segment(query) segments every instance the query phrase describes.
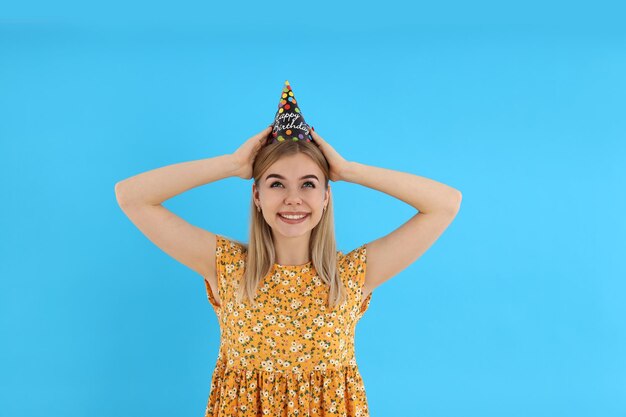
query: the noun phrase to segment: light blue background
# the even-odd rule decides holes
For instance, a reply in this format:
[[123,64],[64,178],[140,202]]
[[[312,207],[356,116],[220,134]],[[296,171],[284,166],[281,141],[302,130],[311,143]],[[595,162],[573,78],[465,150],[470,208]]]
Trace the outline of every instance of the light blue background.
[[[1,417],[203,416],[219,345],[219,330],[200,276],[164,253],[139,232],[118,207],[113,190],[116,181],[165,165],[229,153],[272,121],[284,81],[289,79],[306,119],[345,159],[429,177],[461,190],[463,204],[455,221],[422,258],[374,291],[370,307],[357,327],[357,360],[365,382],[372,416],[475,417],[626,416],[625,189],[626,32],[619,2],[466,2],[294,3],[234,4],[125,2],[86,3],[68,2],[5,2],[0,9],[0,231],[0,413]],[[333,183],[339,249],[346,251],[391,232],[415,214],[414,208],[385,194],[353,183]],[[198,227],[247,241],[251,181],[230,178],[188,191],[163,205]]]

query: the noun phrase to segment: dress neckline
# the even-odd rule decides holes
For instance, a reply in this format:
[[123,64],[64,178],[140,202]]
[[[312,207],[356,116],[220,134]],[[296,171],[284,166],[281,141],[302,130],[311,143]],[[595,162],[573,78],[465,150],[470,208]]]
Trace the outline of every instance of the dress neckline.
[[274,266],[277,267],[285,268],[302,269],[308,266],[312,265],[312,261],[307,262],[307,263],[299,265],[283,265],[276,263],[274,263]]

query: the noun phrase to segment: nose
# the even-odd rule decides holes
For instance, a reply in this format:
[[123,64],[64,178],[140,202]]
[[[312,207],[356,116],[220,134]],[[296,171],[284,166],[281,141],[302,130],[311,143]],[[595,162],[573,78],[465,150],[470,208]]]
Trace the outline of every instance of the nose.
[[302,200],[299,194],[299,190],[295,190],[291,189],[293,190],[288,191],[287,195],[285,199],[285,202],[289,204],[294,204],[301,203]]

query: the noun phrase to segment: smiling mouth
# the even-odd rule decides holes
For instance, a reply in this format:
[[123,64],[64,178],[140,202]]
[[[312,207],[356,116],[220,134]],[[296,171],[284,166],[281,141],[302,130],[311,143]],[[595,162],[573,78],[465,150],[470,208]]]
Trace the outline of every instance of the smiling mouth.
[[311,213],[307,214],[303,217],[298,219],[291,219],[281,216],[283,215],[278,214],[278,217],[283,221],[290,224],[295,224],[300,223],[307,219],[310,215],[310,214]]

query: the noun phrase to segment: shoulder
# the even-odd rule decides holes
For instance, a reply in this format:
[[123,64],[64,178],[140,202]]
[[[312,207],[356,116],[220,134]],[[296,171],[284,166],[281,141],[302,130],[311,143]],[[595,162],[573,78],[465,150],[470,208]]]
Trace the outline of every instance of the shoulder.
[[217,247],[223,250],[230,250],[243,252],[247,251],[248,245],[245,243],[232,238],[228,237],[224,235],[216,234]]
[[348,266],[351,262],[353,264],[365,262],[366,260],[366,254],[367,244],[363,244],[359,246],[344,254],[341,250],[337,252],[337,259],[340,264]]
[[344,254],[343,252],[339,251],[337,257],[338,268],[342,276],[343,276],[362,285],[367,258],[367,244],[363,244]]
[[364,289],[367,259],[367,244],[364,243],[345,254],[338,252],[338,267],[341,279],[347,286],[356,320],[358,321],[368,307],[371,296],[371,292],[365,292]]
[[235,263],[244,262],[247,252],[248,245],[243,242],[218,234],[216,237],[216,257],[219,263],[223,264],[230,263]]

